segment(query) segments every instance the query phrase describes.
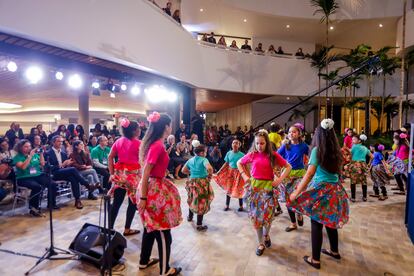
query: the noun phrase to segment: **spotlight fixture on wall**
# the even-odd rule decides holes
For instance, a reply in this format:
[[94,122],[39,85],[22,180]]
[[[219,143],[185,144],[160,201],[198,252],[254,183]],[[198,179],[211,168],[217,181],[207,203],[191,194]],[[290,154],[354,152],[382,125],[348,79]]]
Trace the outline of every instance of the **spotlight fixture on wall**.
[[139,86],[135,84],[131,89],[131,94],[134,95],[139,95],[141,91],[140,92],[140,88]]
[[122,91],[126,91],[127,89],[127,85],[124,83],[122,83],[120,87]]
[[31,66],[25,70],[25,77],[28,79],[31,84],[37,84],[43,77],[43,72],[41,68],[37,66]]
[[290,27],[289,23],[288,25],[287,23],[286,28],[289,29]]
[[82,86],[83,82],[81,78],[78,74],[73,74],[75,75],[71,75],[68,80],[68,84],[71,88],[75,89],[79,89]]
[[100,83],[98,81],[94,81],[91,86],[93,87],[91,88],[98,89],[100,88]]
[[380,23],[379,26],[381,29],[383,26],[383,24]]
[[246,23],[247,21],[246,17],[244,20],[243,18],[243,22]]
[[330,30],[334,30],[334,26],[330,26],[329,28]]
[[55,78],[58,80],[62,80],[64,76],[62,72],[58,71],[55,73]]
[[7,64],[7,70],[11,72],[16,72],[18,68],[16,63],[13,61],[9,61]]

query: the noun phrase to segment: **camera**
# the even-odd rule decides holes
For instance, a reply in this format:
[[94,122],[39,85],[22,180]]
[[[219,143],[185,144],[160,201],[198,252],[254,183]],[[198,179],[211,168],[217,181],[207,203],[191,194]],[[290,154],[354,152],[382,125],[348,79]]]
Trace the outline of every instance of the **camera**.
[[36,153],[41,154],[39,153],[43,153],[43,150],[40,146],[36,151]]

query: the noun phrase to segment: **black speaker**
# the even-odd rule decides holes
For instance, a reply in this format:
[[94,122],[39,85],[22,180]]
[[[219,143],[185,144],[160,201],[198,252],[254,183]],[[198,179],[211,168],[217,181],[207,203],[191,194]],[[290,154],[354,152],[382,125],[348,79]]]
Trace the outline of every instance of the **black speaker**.
[[109,230],[111,239],[110,246],[104,253],[103,246],[105,240],[104,229],[96,225],[85,223],[74,239],[70,245],[69,250],[77,254],[83,259],[90,262],[100,268],[103,265],[104,257],[110,257],[112,261],[112,266],[116,265],[124,254],[124,250],[127,246],[127,241],[120,233],[113,230]]

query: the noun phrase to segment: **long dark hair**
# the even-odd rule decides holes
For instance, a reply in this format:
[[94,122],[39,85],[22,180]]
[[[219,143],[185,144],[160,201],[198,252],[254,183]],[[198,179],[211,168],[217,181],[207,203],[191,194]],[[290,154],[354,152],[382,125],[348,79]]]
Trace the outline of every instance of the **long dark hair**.
[[80,138],[81,140],[85,137],[83,137],[85,133],[85,132],[82,125],[77,125],[75,129],[78,133],[78,136],[83,138]]
[[75,136],[75,125],[73,124],[69,124],[67,127],[67,131],[69,132],[69,136],[68,138]]
[[84,142],[80,140],[76,140],[78,141],[74,141],[72,145],[73,147],[73,153],[77,152],[75,153],[78,154],[77,149],[80,144]]
[[407,139],[405,138],[401,138],[400,136],[401,134],[397,135],[394,135],[394,139],[397,139],[398,141],[397,150],[399,150],[402,144],[403,145],[407,145],[405,146],[409,148],[410,147]]
[[165,129],[166,126],[171,124],[171,118],[169,115],[165,114],[160,114],[160,118],[157,122],[151,123],[150,123],[145,135],[142,140],[142,142],[140,148],[140,159],[142,163],[144,162],[150,146],[156,141],[162,138],[164,133]]
[[322,168],[330,173],[340,173],[342,165],[342,156],[341,151],[334,129],[324,129],[320,126],[318,126],[315,131],[312,143],[312,148],[317,147],[317,159],[319,164]]
[[[269,158],[271,163],[272,168],[274,168],[275,164],[275,157],[272,145],[271,145],[267,132],[263,131],[259,131],[254,134],[254,138],[258,137],[262,137],[265,139],[266,145],[265,149],[264,154],[268,155]],[[252,152],[258,152],[257,147],[256,149],[255,141],[253,141],[251,148],[249,151]]]
[[131,140],[134,136],[135,133],[139,126],[137,122],[135,121],[130,121],[130,124],[126,127],[121,126],[121,132],[123,136]]

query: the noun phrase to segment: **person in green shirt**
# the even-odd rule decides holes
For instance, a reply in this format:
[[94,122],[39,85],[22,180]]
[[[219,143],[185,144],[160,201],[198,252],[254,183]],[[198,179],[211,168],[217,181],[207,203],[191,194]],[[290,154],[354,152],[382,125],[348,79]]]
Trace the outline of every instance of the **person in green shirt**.
[[[48,187],[50,179],[42,172],[42,168],[45,164],[45,160],[42,152],[38,148],[32,149],[30,142],[26,139],[22,139],[16,144],[15,149],[17,153],[13,159],[13,163],[16,167],[16,175],[17,185],[20,186],[25,187],[31,190],[29,204],[29,213],[33,216],[38,217],[42,216],[40,209],[40,202],[43,189]],[[59,209],[56,204],[56,183],[52,181],[51,185],[51,194],[50,203],[48,200],[48,207],[56,209]]]
[[110,148],[108,146],[108,139],[106,136],[102,135],[103,136],[98,137],[98,146],[94,147],[91,151],[91,158],[93,162],[93,167],[97,173],[103,177],[103,187],[109,191],[110,187],[109,183],[110,175],[108,167],[108,157],[110,152]]

